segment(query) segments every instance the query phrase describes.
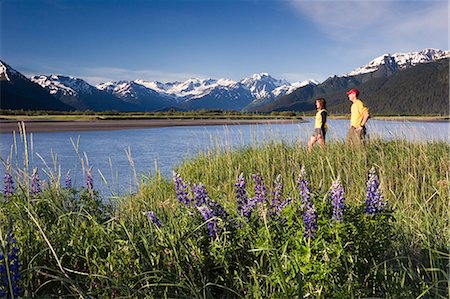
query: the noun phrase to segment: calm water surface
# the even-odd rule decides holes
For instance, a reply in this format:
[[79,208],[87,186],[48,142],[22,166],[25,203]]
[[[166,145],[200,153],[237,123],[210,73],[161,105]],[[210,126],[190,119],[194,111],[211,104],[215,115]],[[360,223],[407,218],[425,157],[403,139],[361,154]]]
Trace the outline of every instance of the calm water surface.
[[[41,181],[49,181],[49,175],[61,174],[63,185],[66,174],[70,172],[74,185],[79,186],[84,185],[85,181],[82,169],[92,167],[95,187],[104,196],[134,192],[136,188],[135,177],[154,175],[156,166],[165,177],[170,177],[172,170],[184,160],[194,157],[196,153],[217,147],[226,147],[237,148],[272,140],[282,140],[289,143],[295,143],[299,141],[305,146],[313,127],[312,119],[306,119],[310,122],[297,124],[247,125],[233,126],[196,126],[138,129],[109,131],[61,132],[35,133],[27,135],[29,140],[30,164],[29,169],[38,168]],[[449,122],[406,122],[370,120],[368,124],[369,136],[387,139],[404,138],[412,141],[423,142],[435,140],[449,141]],[[24,144],[16,134],[16,144],[12,134],[0,134],[0,156],[3,162],[0,166],[1,174],[5,171],[4,161],[10,159],[12,165],[24,168]],[[328,140],[344,139],[349,125],[349,120],[329,120]],[[3,190],[3,179],[0,184]],[[102,180],[102,174],[106,181]]]

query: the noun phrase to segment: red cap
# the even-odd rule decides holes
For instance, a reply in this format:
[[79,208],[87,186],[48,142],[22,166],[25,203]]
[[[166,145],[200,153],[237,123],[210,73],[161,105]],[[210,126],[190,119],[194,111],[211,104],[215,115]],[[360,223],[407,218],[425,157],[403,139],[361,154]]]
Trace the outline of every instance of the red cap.
[[354,93],[355,93],[357,97],[359,94],[359,90],[357,89],[352,89],[350,90],[346,93],[348,95]]

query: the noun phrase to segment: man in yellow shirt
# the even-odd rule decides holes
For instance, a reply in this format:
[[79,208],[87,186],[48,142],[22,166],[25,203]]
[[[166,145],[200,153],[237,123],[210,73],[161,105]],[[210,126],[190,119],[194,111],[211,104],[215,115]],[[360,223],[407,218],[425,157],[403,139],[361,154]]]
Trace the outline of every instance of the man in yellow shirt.
[[356,89],[352,89],[346,93],[348,96],[349,100],[353,103],[351,107],[351,117],[350,122],[351,126],[348,131],[346,138],[346,144],[360,144],[364,141],[366,134],[366,130],[365,126],[369,118],[369,111],[362,101],[358,98],[360,92]]

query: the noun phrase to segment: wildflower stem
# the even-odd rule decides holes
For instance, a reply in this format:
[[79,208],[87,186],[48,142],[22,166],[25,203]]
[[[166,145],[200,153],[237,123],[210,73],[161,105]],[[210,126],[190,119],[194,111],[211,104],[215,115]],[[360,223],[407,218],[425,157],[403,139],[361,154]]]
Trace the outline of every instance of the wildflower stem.
[[274,252],[276,267],[280,276],[281,276],[280,281],[281,279],[281,287],[284,294],[287,294],[288,286],[287,288],[286,281],[286,277],[279,259],[278,253],[277,249],[273,249],[274,248],[273,246],[271,237],[269,229],[267,223],[266,213],[264,211],[263,214],[263,219],[266,232],[269,243],[270,248],[274,250]]
[[24,208],[28,214],[39,230],[50,249],[57,263],[59,268],[64,275],[64,276],[68,278],[68,277],[63,267],[62,266],[61,262],[58,257],[53,247],[42,228],[37,220],[32,213],[25,205]]
[[3,251],[3,256],[5,261],[6,273],[8,281],[8,283],[9,293],[12,299],[14,299],[14,293],[12,280],[11,275],[10,264],[9,257],[8,253],[6,249],[7,245],[7,240],[6,240],[2,237],[4,236],[0,226],[0,237],[1,251]]

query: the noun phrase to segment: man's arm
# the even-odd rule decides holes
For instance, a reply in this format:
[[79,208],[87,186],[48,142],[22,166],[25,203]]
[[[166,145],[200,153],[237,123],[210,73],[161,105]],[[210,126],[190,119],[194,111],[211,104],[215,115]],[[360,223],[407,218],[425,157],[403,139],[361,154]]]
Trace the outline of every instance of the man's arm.
[[369,115],[368,110],[365,110],[363,113],[363,118],[361,124],[361,126],[365,126],[369,118]]

